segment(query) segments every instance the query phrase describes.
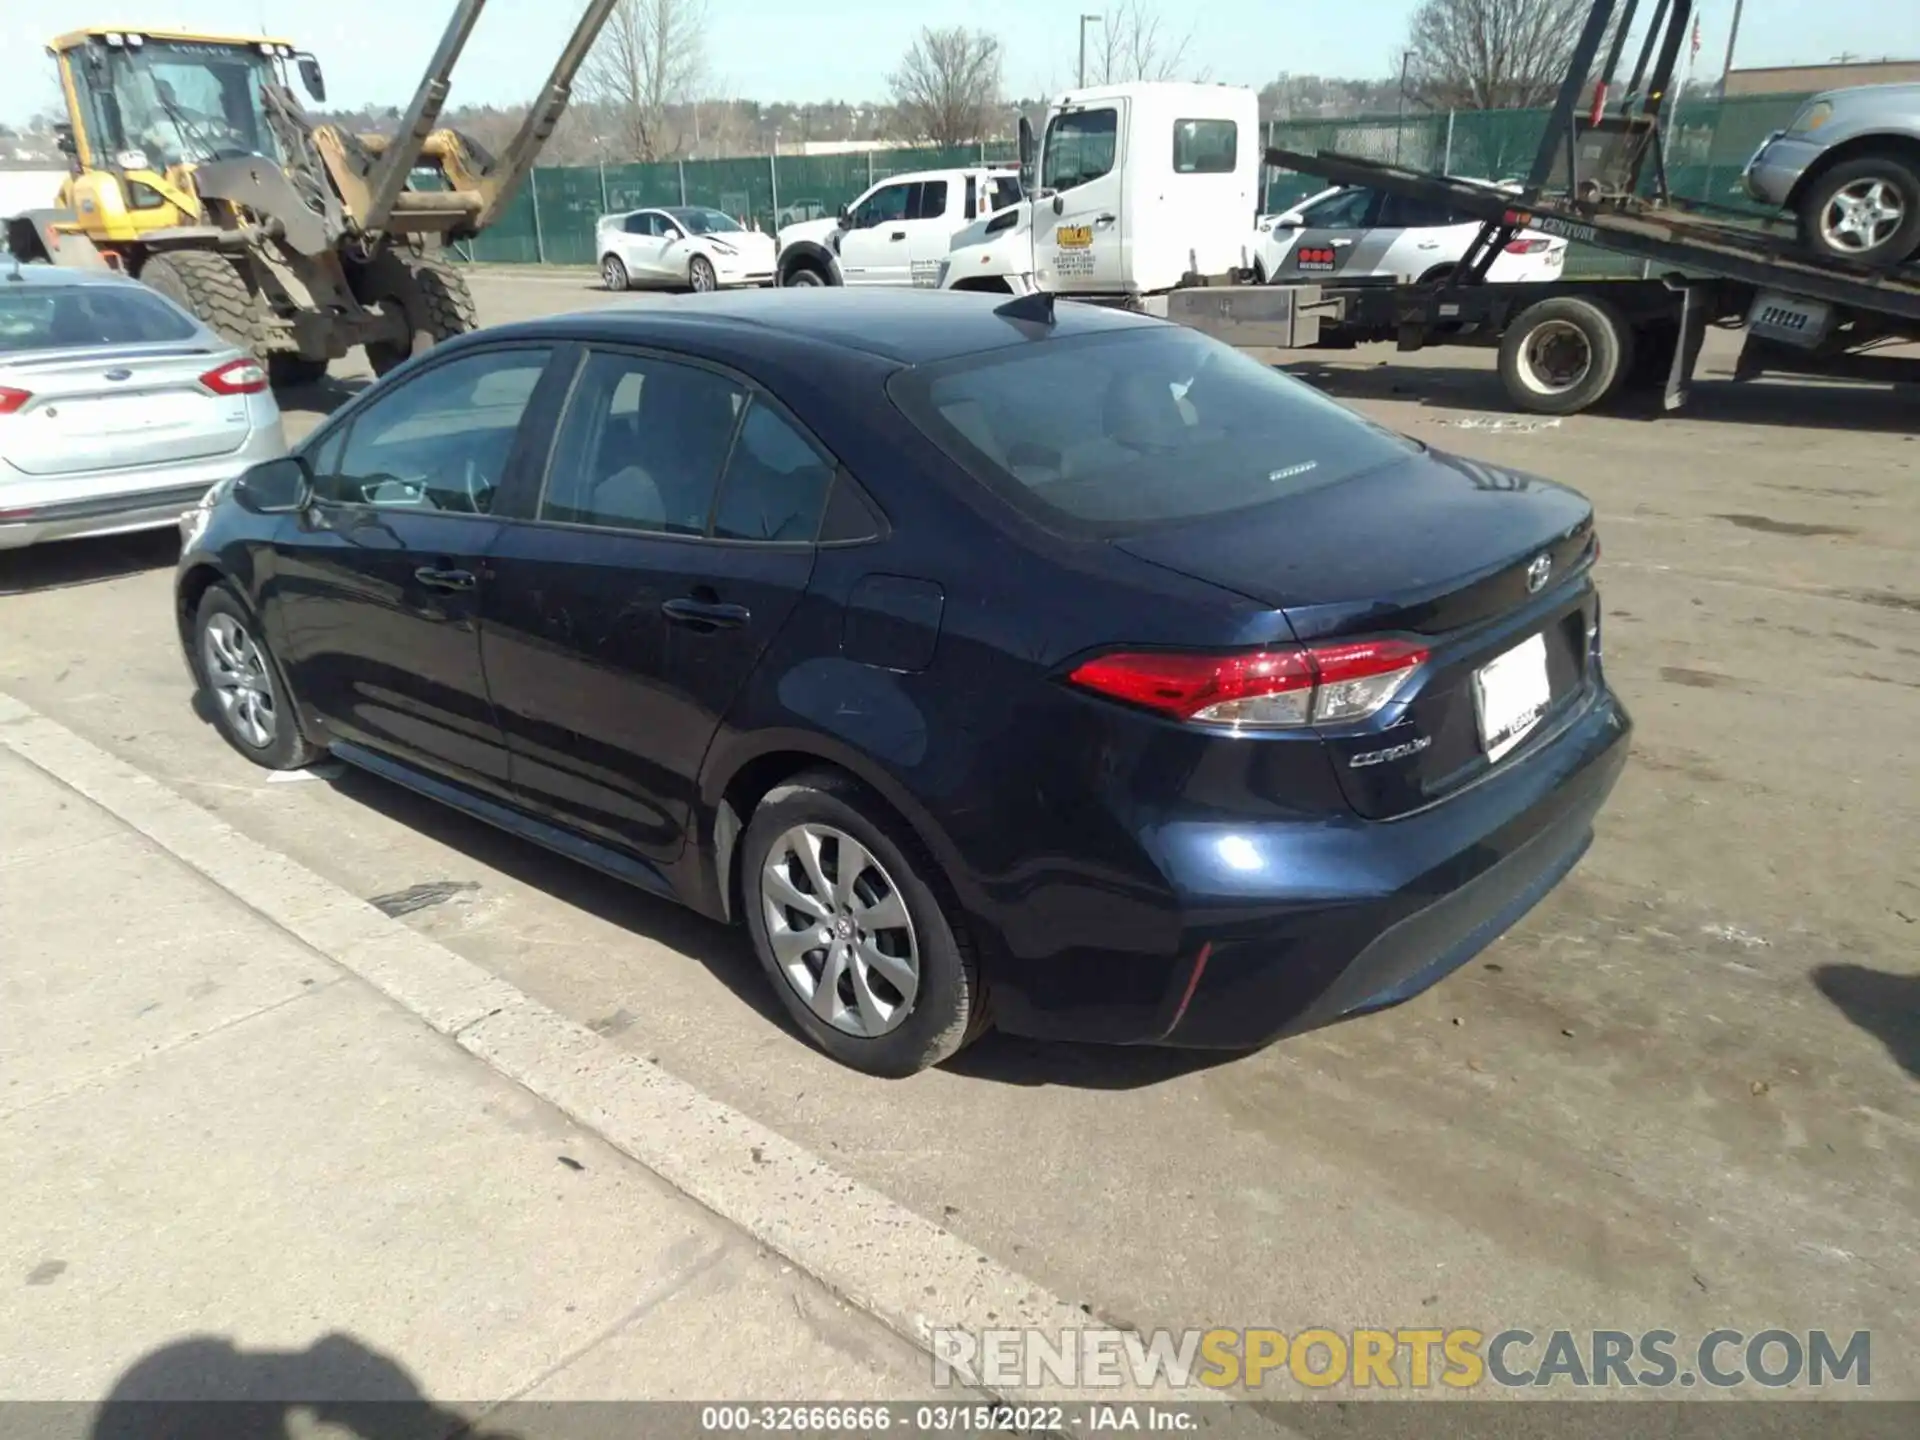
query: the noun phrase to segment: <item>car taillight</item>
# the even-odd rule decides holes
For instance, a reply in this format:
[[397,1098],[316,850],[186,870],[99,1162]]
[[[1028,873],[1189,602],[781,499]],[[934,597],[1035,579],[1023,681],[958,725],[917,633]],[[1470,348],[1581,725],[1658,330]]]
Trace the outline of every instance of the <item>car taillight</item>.
[[1504,248],[1507,253],[1518,254],[1534,254],[1543,252],[1549,248],[1550,241],[1544,238],[1532,237],[1521,237],[1510,240]]
[[20,410],[31,398],[30,392],[13,388],[0,387],[0,415],[12,414]]
[[1243,728],[1284,728],[1355,721],[1373,714],[1390,701],[1429,655],[1424,648],[1397,640],[1374,640],[1223,655],[1134,652],[1108,654],[1081,664],[1067,679],[1081,688],[1181,720]]
[[257,361],[252,359],[238,359],[211,370],[199,376],[199,383],[214,393],[222,395],[250,394],[262,392],[268,388],[267,370]]

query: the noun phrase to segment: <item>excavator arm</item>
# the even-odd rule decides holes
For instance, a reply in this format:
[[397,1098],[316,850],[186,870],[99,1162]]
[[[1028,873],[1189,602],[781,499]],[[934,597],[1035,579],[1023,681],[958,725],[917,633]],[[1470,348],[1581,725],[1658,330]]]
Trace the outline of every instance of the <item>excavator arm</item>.
[[[487,0],[460,0],[392,141],[379,150],[364,180],[365,204],[352,206],[359,231],[369,235],[391,229],[411,171],[430,150],[446,148],[449,139],[434,132],[450,88],[451,73]],[[474,233],[495,222],[508,205],[570,101],[572,82],[618,0],[591,0],[517,133],[501,155],[457,192],[459,202],[472,211],[471,218],[451,228],[456,233]],[[434,204],[442,207],[455,197],[437,196]],[[446,168],[456,172],[466,167],[455,165]]]

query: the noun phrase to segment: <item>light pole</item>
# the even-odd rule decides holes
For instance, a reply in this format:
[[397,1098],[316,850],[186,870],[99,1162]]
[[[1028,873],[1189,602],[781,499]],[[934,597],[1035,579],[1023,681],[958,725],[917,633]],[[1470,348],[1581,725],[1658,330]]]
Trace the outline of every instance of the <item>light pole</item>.
[[1395,164],[1399,164],[1401,149],[1401,142],[1404,125],[1407,89],[1408,66],[1413,50],[1403,51],[1400,75],[1398,107],[1395,141]]
[[1742,16],[1743,0],[1735,0],[1723,69],[1722,92],[1724,97],[1727,79],[1733,67],[1736,44]]
[[1101,22],[1102,16],[1098,14],[1082,13],[1079,18],[1079,57],[1077,81],[1078,88],[1084,88],[1086,84],[1086,35],[1088,22]]

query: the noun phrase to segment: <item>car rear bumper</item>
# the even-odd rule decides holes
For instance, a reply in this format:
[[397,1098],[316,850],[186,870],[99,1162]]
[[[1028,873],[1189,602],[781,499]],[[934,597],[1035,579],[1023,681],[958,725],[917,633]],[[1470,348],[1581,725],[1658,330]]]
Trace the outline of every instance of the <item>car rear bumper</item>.
[[1517,922],[1573,868],[1591,843],[1593,822],[1624,768],[1632,723],[1612,693],[1597,685],[1557,734],[1521,762],[1422,812],[1391,821],[1281,824],[1254,828],[1209,820],[1162,829],[1163,862],[1180,897],[1181,924],[1172,954],[1109,956],[1101,973],[1075,965],[1070,975],[1022,965],[992,979],[998,1023],[1011,1032],[1051,1038],[1209,1048],[1246,1048],[1413,997],[1464,964]]
[[212,487],[257,463],[287,453],[284,436],[277,420],[271,427],[256,428],[243,446],[223,455],[147,468],[46,477],[21,475],[0,462],[0,551],[51,541],[93,537],[171,526]]

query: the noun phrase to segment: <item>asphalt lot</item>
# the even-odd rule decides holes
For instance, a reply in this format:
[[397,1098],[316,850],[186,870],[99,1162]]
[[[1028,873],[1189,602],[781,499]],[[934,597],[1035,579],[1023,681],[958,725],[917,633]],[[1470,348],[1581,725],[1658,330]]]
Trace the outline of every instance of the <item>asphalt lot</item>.
[[[1278,359],[1373,416],[1425,441],[1576,484],[1600,507],[1609,672],[1638,721],[1635,754],[1586,861],[1555,894],[1469,968],[1409,1005],[1243,1057],[1044,1046],[992,1036],[940,1071],[890,1084],[844,1072],[785,1031],[742,932],[730,932],[365,776],[274,782],[233,755],[195,711],[169,616],[171,536],[134,537],[0,556],[0,687],[212,810],[537,997],[743,1111],[1103,1318],[1135,1326],[1673,1328],[1872,1330],[1874,1394],[1920,1398],[1920,1089],[1920,472],[1920,396],[1854,387],[1714,382],[1731,353],[1711,345],[1707,380],[1682,418],[1577,417],[1551,425],[1507,415],[1486,358],[1452,351],[1389,365],[1390,352]],[[488,273],[474,287],[487,321],[610,303],[585,276]],[[322,392],[287,404],[295,434],[362,379],[346,365]]]

